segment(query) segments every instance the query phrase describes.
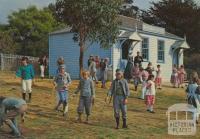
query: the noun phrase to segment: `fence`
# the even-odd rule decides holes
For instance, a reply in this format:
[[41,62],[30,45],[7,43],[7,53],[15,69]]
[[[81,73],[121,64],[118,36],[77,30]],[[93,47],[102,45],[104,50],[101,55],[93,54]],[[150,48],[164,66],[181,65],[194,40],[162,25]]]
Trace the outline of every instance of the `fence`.
[[[3,71],[16,71],[17,69],[21,64],[21,58],[24,56],[18,55],[6,54],[0,53],[0,70]],[[33,57],[27,56],[29,60],[29,63],[33,64],[36,74],[40,73],[39,72],[38,59],[40,58],[36,57]]]

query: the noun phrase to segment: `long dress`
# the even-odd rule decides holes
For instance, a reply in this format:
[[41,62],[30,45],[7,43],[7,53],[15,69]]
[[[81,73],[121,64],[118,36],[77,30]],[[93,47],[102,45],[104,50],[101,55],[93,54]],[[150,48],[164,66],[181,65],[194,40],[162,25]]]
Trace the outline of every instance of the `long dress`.
[[171,81],[170,79],[171,82],[174,86],[178,84],[178,72],[176,68],[173,68],[172,70]]
[[132,74],[133,62],[129,60],[126,66],[124,73],[124,77],[126,80],[130,80],[132,78]]
[[178,74],[178,76],[179,84],[183,84],[184,82],[185,76],[185,72],[184,68],[180,68]]

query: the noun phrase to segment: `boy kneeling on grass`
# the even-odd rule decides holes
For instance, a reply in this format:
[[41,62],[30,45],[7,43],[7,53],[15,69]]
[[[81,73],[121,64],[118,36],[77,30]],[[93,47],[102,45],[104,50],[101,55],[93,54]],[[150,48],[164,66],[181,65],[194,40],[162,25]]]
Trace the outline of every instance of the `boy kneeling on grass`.
[[57,105],[55,109],[55,110],[59,110],[58,109],[61,104],[63,104],[63,116],[66,117],[68,112],[68,87],[71,82],[71,79],[69,73],[65,72],[65,67],[64,65],[59,67],[59,72],[55,78],[54,80],[54,84],[58,94],[59,100]]
[[89,72],[87,71],[83,71],[82,74],[82,78],[79,83],[78,87],[74,94],[77,94],[80,90],[80,97],[78,106],[77,110],[78,116],[77,121],[80,122],[81,122],[81,116],[84,111],[84,108],[87,116],[86,119],[86,123],[90,122],[89,121],[89,117],[91,113],[91,109],[92,103],[94,103],[95,94],[95,90],[94,83],[89,77]]
[[18,115],[21,115],[22,119],[23,117],[22,121],[24,121],[24,114],[27,110],[27,106],[26,102],[22,99],[13,98],[7,97],[9,98],[4,97],[0,97],[0,128],[3,124],[4,123],[9,126],[12,130],[11,134],[12,134],[17,137],[20,137],[21,135],[20,131],[19,131],[16,119]]
[[123,122],[123,124],[122,128],[128,128],[126,120],[127,118],[127,99],[130,93],[128,83],[124,78],[123,80],[123,72],[119,69],[117,69],[116,72],[116,79],[114,80],[113,81],[108,94],[108,97],[112,97],[113,95],[113,102],[114,112],[114,116],[116,120],[116,129],[119,129],[120,113],[120,109],[122,113]]

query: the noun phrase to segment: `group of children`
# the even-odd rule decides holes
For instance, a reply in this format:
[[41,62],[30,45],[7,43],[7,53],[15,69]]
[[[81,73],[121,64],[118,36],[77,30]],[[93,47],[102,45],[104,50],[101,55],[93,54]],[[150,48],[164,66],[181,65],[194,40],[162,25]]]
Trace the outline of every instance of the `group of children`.
[[[161,68],[158,64],[156,70],[152,67],[152,63],[149,63],[146,69],[142,69],[141,63],[135,63],[132,72],[132,76],[134,80],[135,89],[137,92],[138,85],[141,81],[142,87],[141,99],[145,99],[145,103],[147,108],[147,112],[154,113],[153,107],[155,102],[156,88],[161,89],[162,80],[161,75]],[[113,98],[113,103],[114,115],[116,122],[116,129],[119,129],[120,119],[120,111],[122,112],[122,116],[123,128],[127,128],[127,110],[128,96],[130,95],[129,86],[127,80],[123,78],[123,73],[120,69],[116,69],[116,79],[113,80],[106,100],[109,98]],[[82,72],[80,81],[78,86],[73,96],[74,96],[80,92],[79,102],[77,109],[77,121],[80,122],[82,121],[82,115],[85,109],[86,117],[86,123],[90,122],[89,121],[89,117],[91,113],[91,107],[94,103],[95,95],[95,85],[93,81],[92,76],[89,71],[86,70]],[[55,110],[59,110],[60,105],[63,104],[63,116],[67,117],[68,109],[69,87],[72,81],[71,80],[69,73],[66,72],[66,69],[64,59],[61,57],[57,60],[58,68],[56,71],[56,75],[54,78],[54,85],[57,93],[58,101],[56,105]],[[31,102],[32,83],[34,76],[34,70],[31,64],[28,64],[28,58],[23,56],[22,60],[22,66],[16,71],[16,76],[21,78],[22,82],[22,98],[25,100],[15,100],[11,99],[9,103],[13,102],[19,103],[20,107],[15,107],[15,110],[21,114],[25,112],[27,109],[26,100],[26,94],[29,93],[29,98],[27,102]],[[174,65],[172,77],[172,81],[178,80],[179,86],[181,86],[184,80],[185,71],[183,66],[181,66],[178,71]],[[20,135],[19,131],[16,126],[14,121],[10,120],[12,124],[9,125],[17,135]],[[194,85],[191,87],[189,85],[188,94],[191,94],[195,91],[190,91],[192,87],[194,89],[196,85]],[[195,95],[188,95],[188,99],[191,103],[191,96]],[[1,108],[0,117],[4,114],[5,116],[5,112],[3,113]],[[154,70],[156,72],[156,76],[152,75]],[[0,118],[0,124],[4,121]],[[4,102],[6,107],[8,103]],[[196,83],[194,79],[192,83]]]
[[172,84],[174,88],[179,87],[177,88],[182,87],[183,89],[184,85],[184,82],[186,74],[186,72],[183,65],[181,65],[181,66],[177,68],[177,67],[178,66],[174,65],[172,70],[171,81]]

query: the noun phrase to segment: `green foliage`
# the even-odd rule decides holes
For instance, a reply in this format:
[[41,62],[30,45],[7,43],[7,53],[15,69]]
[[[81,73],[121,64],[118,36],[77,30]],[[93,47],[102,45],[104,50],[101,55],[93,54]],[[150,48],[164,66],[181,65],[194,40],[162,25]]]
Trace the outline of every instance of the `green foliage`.
[[0,30],[0,53],[15,53],[16,45],[12,38],[11,37],[8,32],[1,32]]
[[67,0],[57,0],[55,8],[56,14],[57,19],[67,24],[71,27],[72,27],[72,31],[76,33],[77,34],[73,37],[79,42],[80,46],[80,70],[83,66],[83,52],[85,48],[85,43],[87,39],[91,42],[95,42],[93,41],[99,42],[102,47],[105,48],[112,46],[112,44],[116,41],[118,32],[118,24],[117,17],[121,3],[121,0]]
[[13,12],[8,18],[9,27],[9,31],[11,34],[15,42],[19,44],[18,46],[19,46],[17,53],[20,54],[37,56],[46,53],[48,53],[48,34],[52,31],[59,27],[60,25],[54,18],[51,11],[47,8],[45,8],[41,10],[33,6],[32,6],[25,9],[21,9],[17,12]]
[[56,5],[56,9],[57,17],[62,21],[63,21],[73,28],[71,29],[78,34],[79,40],[80,42],[80,36],[83,35],[85,40],[86,38],[92,41],[99,41],[103,48],[104,47],[105,47],[112,43],[109,42],[115,42],[118,31],[118,27],[117,16],[121,2],[121,0],[108,0],[110,1],[104,0],[75,0],[77,1],[71,0],[57,0]]
[[125,16],[132,17],[136,18],[138,16],[139,12],[139,8],[138,7],[134,5],[134,0],[122,0],[124,1],[120,9],[120,14]]

